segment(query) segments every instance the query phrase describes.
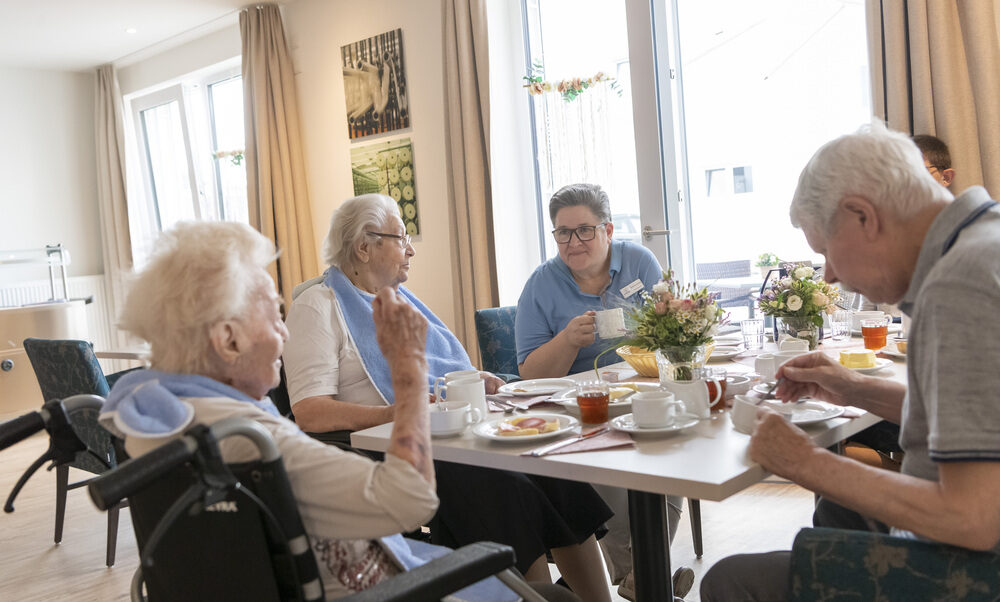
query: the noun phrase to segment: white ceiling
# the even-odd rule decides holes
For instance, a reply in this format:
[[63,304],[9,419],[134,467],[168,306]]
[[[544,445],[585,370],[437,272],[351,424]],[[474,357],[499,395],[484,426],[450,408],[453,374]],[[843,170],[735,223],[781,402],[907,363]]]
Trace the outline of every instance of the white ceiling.
[[[251,3],[247,0],[0,0],[0,65],[37,69],[82,71],[122,59],[125,64],[155,50],[159,51],[237,22],[239,9]],[[135,33],[126,33],[127,28],[135,28]]]

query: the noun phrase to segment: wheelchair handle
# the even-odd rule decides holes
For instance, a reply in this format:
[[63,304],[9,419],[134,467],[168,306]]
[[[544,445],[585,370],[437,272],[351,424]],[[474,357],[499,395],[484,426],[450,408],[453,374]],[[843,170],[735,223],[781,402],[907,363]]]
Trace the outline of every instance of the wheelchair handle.
[[181,437],[158,447],[143,455],[126,461],[114,469],[90,481],[87,488],[93,502],[101,510],[107,510],[115,506],[122,500],[141,490],[173,469],[183,464],[192,458],[197,449],[197,444],[191,437]]
[[0,424],[0,451],[7,448],[44,429],[49,413],[45,410],[32,412],[6,422]]

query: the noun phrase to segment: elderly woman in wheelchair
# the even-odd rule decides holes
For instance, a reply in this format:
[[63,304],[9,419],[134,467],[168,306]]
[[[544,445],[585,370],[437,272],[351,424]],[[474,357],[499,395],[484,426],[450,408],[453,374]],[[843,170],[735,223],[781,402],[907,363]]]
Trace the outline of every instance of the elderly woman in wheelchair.
[[[163,234],[147,267],[135,278],[121,314],[121,327],[151,344],[151,368],[126,375],[113,388],[101,416],[102,424],[123,438],[129,455],[138,456],[176,437],[193,424],[210,424],[227,417],[250,418],[267,428],[280,450],[301,517],[317,560],[327,598],[337,598],[363,590],[443,552],[436,546],[404,539],[399,533],[416,529],[434,514],[437,504],[426,403],[425,318],[386,288],[373,301],[377,340],[389,363],[397,402],[391,443],[382,463],[326,445],[303,434],[295,424],[280,416],[266,394],[279,383],[280,358],[287,333],[279,311],[280,299],[265,268],[277,257],[272,243],[247,226],[234,223],[184,223]],[[494,578],[460,591],[459,597],[489,600],[518,598]],[[257,449],[243,437],[230,437],[219,444],[225,462],[251,461]]]

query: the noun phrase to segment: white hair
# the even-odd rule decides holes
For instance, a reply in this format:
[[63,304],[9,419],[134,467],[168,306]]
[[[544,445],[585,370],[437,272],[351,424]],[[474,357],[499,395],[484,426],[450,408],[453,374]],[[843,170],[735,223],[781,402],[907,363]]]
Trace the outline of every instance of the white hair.
[[351,198],[343,202],[334,212],[331,218],[329,230],[323,244],[322,255],[325,263],[342,269],[353,261],[353,246],[369,227],[379,229],[387,225],[391,216],[400,217],[398,204],[390,197],[379,194],[366,194]]
[[258,268],[265,268],[277,257],[272,242],[245,224],[230,222],[181,222],[158,238],[150,261],[132,280],[119,320],[120,327],[149,342],[152,347],[152,364],[158,369],[180,373],[208,374],[212,366],[210,328],[219,321],[241,317],[262,285]]
[[866,199],[879,209],[887,210],[900,219],[907,219],[935,202],[952,200],[953,196],[935,181],[926,168],[920,151],[910,138],[900,133],[887,130],[881,122],[874,119],[872,125],[863,127],[856,133],[843,136],[825,144],[814,154],[801,173],[790,208],[791,225],[799,228],[807,227],[830,235],[834,216],[841,201],[848,196],[858,196]]

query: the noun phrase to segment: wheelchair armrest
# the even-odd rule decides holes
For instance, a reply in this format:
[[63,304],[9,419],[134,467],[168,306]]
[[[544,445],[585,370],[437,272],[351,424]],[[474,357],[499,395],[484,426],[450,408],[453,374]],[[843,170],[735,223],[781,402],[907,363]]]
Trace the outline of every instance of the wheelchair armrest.
[[388,579],[362,592],[340,599],[344,602],[436,602],[445,596],[513,566],[515,561],[513,548],[492,542],[479,542],[458,548],[449,554],[432,560],[426,564]]
[[989,592],[1000,591],[1000,555],[990,552],[979,552],[944,544],[909,539],[871,532],[816,528],[807,528],[800,531],[795,539],[791,556],[791,591],[793,600],[805,601],[837,598],[837,594],[854,599],[876,599],[917,601],[953,598],[955,583],[964,583],[971,599],[987,599]]

